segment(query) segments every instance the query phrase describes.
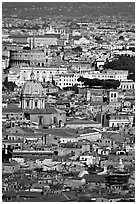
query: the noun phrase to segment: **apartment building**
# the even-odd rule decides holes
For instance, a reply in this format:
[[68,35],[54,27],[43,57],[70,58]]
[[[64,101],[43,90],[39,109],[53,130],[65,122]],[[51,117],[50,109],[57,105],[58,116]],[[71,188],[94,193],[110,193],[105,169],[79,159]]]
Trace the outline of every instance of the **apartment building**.
[[24,50],[16,52],[11,52],[11,57],[10,62],[11,66],[24,64],[28,65],[43,66],[44,66],[52,62],[52,55],[50,49],[46,48],[42,50],[36,49],[28,50]]
[[21,66],[20,69],[20,80],[21,84],[23,81],[23,83],[28,80],[30,80],[30,76],[32,69],[34,74],[34,79],[41,82],[51,81],[53,76],[60,74],[65,73],[67,72],[67,68],[66,66],[50,65],[46,67],[43,67],[31,65],[32,66]]
[[123,126],[124,127],[126,125],[131,125],[132,126],[134,122],[134,115],[132,114],[128,115],[130,114],[123,113],[125,114],[121,113],[119,114],[110,115],[109,123],[109,127],[116,127],[120,126],[118,127]]
[[61,75],[60,73],[56,79],[56,82],[57,86],[61,87],[59,88],[67,87],[71,87],[75,85],[79,86],[77,87],[82,87],[82,83],[77,81],[77,80],[80,76],[80,74],[76,73],[61,73]]
[[126,81],[121,81],[120,83],[120,87],[118,87],[124,90],[128,90],[126,89],[131,90],[135,89],[135,82],[131,80],[124,80]]
[[110,70],[103,70],[102,72],[98,71],[93,71],[89,73],[83,74],[83,77],[87,78],[92,79],[96,78],[102,80],[106,80],[110,79],[122,81],[125,80],[127,80],[128,75],[128,71],[118,70],[114,70],[108,69]]
[[41,46],[56,45],[57,45],[58,38],[59,40],[60,38],[60,34],[46,34],[43,36],[30,36],[27,38],[27,42],[29,43],[31,48],[35,48]]
[[88,70],[90,72],[94,70],[95,69],[91,67],[91,62],[90,61],[80,60],[70,60],[69,63],[72,69],[81,73],[82,74],[87,73]]

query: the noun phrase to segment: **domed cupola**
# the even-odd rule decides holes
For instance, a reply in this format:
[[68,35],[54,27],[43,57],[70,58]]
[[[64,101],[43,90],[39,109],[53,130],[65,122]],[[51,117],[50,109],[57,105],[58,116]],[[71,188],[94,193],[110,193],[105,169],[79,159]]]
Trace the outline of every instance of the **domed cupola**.
[[35,80],[34,79],[35,76],[32,70],[30,77],[31,79],[25,83],[22,89],[21,94],[21,103],[22,109],[31,109],[38,108],[40,109],[45,108],[45,98],[43,86],[42,86],[41,82],[39,82]]

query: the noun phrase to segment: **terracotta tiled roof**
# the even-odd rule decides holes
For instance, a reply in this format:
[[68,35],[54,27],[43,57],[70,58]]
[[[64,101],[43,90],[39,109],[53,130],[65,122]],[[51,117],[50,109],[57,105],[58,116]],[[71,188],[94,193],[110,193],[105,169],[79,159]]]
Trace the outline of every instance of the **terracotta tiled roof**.
[[98,122],[94,121],[85,120],[81,119],[72,119],[68,121],[67,120],[66,124],[100,124]]
[[12,107],[11,105],[10,107],[4,108],[2,108],[2,113],[23,113],[22,109],[15,106]]

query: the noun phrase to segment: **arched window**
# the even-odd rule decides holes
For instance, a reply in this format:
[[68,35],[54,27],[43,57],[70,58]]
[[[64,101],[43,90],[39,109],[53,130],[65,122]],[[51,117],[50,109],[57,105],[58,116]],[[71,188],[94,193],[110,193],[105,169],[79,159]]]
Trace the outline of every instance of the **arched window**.
[[26,101],[27,107],[29,107],[29,100]]
[[38,102],[36,100],[35,102],[35,107],[39,106],[38,105]]

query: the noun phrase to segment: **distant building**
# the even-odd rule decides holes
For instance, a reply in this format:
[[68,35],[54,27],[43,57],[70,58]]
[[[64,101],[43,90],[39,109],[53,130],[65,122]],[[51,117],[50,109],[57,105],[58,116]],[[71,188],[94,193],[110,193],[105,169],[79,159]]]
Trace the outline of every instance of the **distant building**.
[[31,65],[43,67],[51,63],[52,61],[52,56],[51,52],[49,48],[43,48],[45,49],[40,49],[24,50],[16,52],[11,52],[10,62],[10,66],[21,65],[25,64],[27,65]]
[[19,108],[16,106],[9,106],[2,108],[2,116],[3,120],[4,118],[8,120],[8,119],[11,120],[22,120],[24,118],[24,114],[21,108]]
[[12,161],[8,163],[3,163],[2,167],[3,169],[2,168],[3,173],[12,173],[16,172],[20,169],[20,165],[16,162],[14,161]]
[[108,99],[109,103],[113,103],[111,102],[115,103],[113,102],[118,102],[118,91],[116,90],[111,90],[107,92],[108,95]]
[[[98,122],[94,121],[87,120],[75,118],[73,119],[72,119],[66,122],[66,127],[73,128],[79,128],[92,127],[96,127],[97,128],[102,126],[102,124]],[[86,138],[81,138],[84,139]]]
[[40,125],[51,125],[55,126],[58,125],[60,127],[64,126],[64,124],[66,121],[66,115],[65,111],[60,110],[53,107],[45,107],[45,109],[40,109],[36,108],[32,110],[26,112],[30,115],[30,118],[31,122],[35,122]]
[[124,80],[126,81],[121,81],[120,83],[120,87],[118,88],[121,88],[123,90],[134,90],[135,88],[135,82],[131,80]]
[[110,115],[109,122],[109,127],[125,127],[123,126],[128,125],[132,126],[134,122],[134,115],[130,114],[126,114],[124,113],[122,114],[118,114]]
[[56,45],[57,45],[58,39],[60,39],[60,34],[46,34],[43,36],[30,36],[27,38],[27,42],[29,43],[31,48],[35,48],[41,46]]
[[34,75],[33,71],[32,71],[30,76],[31,80],[26,82],[23,87],[22,89],[21,98],[21,108],[24,109],[32,109],[36,108],[43,109],[45,108],[45,97],[43,87],[41,83],[35,80],[34,79],[35,75]]
[[8,82],[12,82],[16,84],[16,85],[20,85],[20,77],[19,73],[14,73],[16,72],[9,71],[8,76]]
[[[55,79],[58,78],[58,73],[59,74],[68,72],[67,71],[67,67],[61,66],[61,67],[58,65],[54,66],[56,65],[50,65],[47,67],[34,66],[30,65],[32,66],[21,66],[20,69],[20,83],[24,83],[25,81],[30,80],[30,75],[32,71],[32,68],[35,76],[34,77],[35,80],[42,82],[52,81],[52,76],[56,82],[57,79]],[[57,76],[55,76],[56,74]]]
[[75,85],[79,86],[80,88],[82,85],[82,83],[77,81],[77,80],[80,76],[79,74],[75,73],[61,73],[63,74],[59,74],[58,77],[57,79],[56,77],[56,85],[60,87],[61,88],[67,87],[71,87]]
[[103,70],[102,72],[98,71],[94,71],[86,74],[83,74],[83,77],[87,78],[92,79],[96,78],[102,80],[106,80],[110,79],[122,81],[123,80],[127,80],[128,75],[128,71],[122,70],[113,70],[109,69],[107,70]]
[[36,123],[39,125],[59,125],[60,127],[63,126],[66,121],[66,114],[65,112],[58,109],[56,109],[53,107],[49,107],[45,106],[46,99],[45,101],[46,94],[44,93],[44,89],[41,83],[37,81],[34,78],[35,76],[32,70],[31,75],[31,77],[30,75],[31,80],[26,82],[22,90],[21,97],[21,106],[22,108],[25,112],[26,117],[28,117],[31,121]]

